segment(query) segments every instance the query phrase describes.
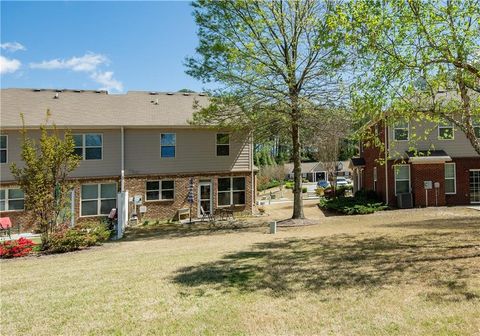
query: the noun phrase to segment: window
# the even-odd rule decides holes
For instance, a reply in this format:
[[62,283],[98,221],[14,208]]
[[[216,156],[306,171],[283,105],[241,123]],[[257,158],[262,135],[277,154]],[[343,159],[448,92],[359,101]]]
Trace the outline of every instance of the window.
[[409,193],[410,191],[410,166],[408,165],[396,165],[395,168],[395,195],[397,195],[403,193]]
[[218,178],[218,206],[226,206],[234,204],[237,205],[245,205],[245,177],[230,177],[228,178]]
[[83,160],[101,160],[102,158],[103,134],[73,134],[73,138],[75,143],[74,153],[81,156]]
[[24,210],[24,193],[21,189],[15,188],[17,189],[0,189],[0,211],[15,211]]
[[454,138],[454,127],[452,123],[449,123],[445,122],[438,125],[438,139],[441,140],[453,140]]
[[445,193],[448,194],[456,194],[456,168],[455,163],[445,163]]
[[174,158],[176,154],[176,134],[174,133],[162,133],[161,136],[161,157],[164,158]]
[[117,186],[114,182],[109,184],[85,184],[81,186],[81,216],[91,216],[108,215],[112,208],[116,208],[116,200]]
[[475,136],[478,138],[480,138],[480,119],[475,119],[477,120],[474,120],[473,124]]
[[164,180],[160,181],[146,181],[146,201],[163,200],[174,200],[174,185],[175,185],[173,180]]
[[7,163],[7,152],[8,140],[6,135],[0,135],[0,163]]
[[228,134],[222,133],[218,133],[216,136],[216,152],[217,156],[229,156],[230,139],[230,135]]
[[376,191],[377,179],[377,167],[373,167],[373,190]]
[[401,121],[403,122],[399,122],[394,125],[394,140],[401,141],[408,141],[409,139],[409,123],[405,121]]

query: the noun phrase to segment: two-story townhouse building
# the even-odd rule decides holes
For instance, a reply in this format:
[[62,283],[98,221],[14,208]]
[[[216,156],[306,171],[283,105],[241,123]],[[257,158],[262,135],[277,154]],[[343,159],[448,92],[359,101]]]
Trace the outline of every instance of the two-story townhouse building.
[[16,185],[9,166],[14,162],[21,165],[22,121],[20,115],[24,115],[25,126],[28,130],[28,137],[39,138],[39,125],[45,124],[46,110],[51,112],[50,122],[54,122],[60,132],[71,130],[76,144],[75,150],[82,158],[79,166],[70,176],[75,182],[75,219],[80,220],[92,217],[108,215],[111,209],[115,208],[117,191],[128,191],[131,197],[140,196],[146,209],[145,218],[171,219],[177,215],[179,209],[189,208],[188,191],[193,182],[193,215],[198,216],[202,207],[206,213],[221,207],[233,207],[238,211],[251,212],[255,202],[255,178],[250,137],[246,134],[190,124],[196,105],[206,106],[209,98],[202,94],[181,93],[129,92],[125,94],[112,95],[105,91],[16,89],[2,89],[1,93],[0,138],[0,206],[1,216],[9,216],[15,222],[27,228],[32,221],[28,212],[24,210],[23,192]]
[[[355,190],[375,190],[385,202],[393,206],[398,205],[398,198],[400,194],[411,194],[413,206],[457,205],[476,204],[480,203],[480,156],[475,151],[464,134],[453,125],[448,123],[437,124],[432,122],[410,120],[397,122],[392,124],[382,120],[371,125],[371,133],[375,135],[379,142],[370,141],[362,141],[360,145],[360,157],[352,158],[351,165],[354,170],[354,184]],[[475,124],[476,135],[480,138],[480,124]]]

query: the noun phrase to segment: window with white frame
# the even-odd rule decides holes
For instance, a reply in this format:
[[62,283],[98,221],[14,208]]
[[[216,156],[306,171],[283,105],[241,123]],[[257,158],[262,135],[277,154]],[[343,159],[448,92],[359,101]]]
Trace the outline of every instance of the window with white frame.
[[438,124],[438,139],[441,140],[453,140],[454,138],[454,127],[453,123],[447,122],[443,122]]
[[216,136],[216,155],[219,156],[229,156],[230,140],[230,135],[227,133],[218,133]]
[[108,215],[112,209],[116,207],[117,183],[106,183],[104,184],[83,184],[81,187],[81,216],[93,216]]
[[176,134],[174,133],[162,133],[161,135],[160,144],[161,148],[160,155],[163,158],[174,158],[176,154]]
[[480,138],[480,118],[476,119],[475,119],[473,123],[474,131],[476,138]]
[[394,124],[393,133],[394,131],[394,140],[399,141],[408,141],[409,139],[409,122],[407,121],[401,121]]
[[8,139],[7,135],[0,135],[0,163],[7,163],[7,159],[8,143]]
[[377,181],[377,167],[373,167],[373,190],[376,191]]
[[146,181],[146,201],[165,200],[174,200],[174,190],[175,184],[173,180],[162,180],[158,181]]
[[403,193],[409,193],[411,189],[410,188],[410,166],[408,165],[396,165],[394,169],[395,171],[395,194],[397,195]]
[[98,134],[88,133],[86,134],[73,134],[73,138],[75,143],[74,153],[78,155],[84,160],[102,160],[103,144],[103,134]]
[[455,194],[456,192],[456,167],[455,163],[445,163],[445,193],[448,194]]
[[227,178],[218,178],[218,188],[217,192],[218,202],[218,206],[239,205],[245,205],[245,177],[229,177]]
[[0,211],[19,211],[24,210],[24,193],[21,189],[17,188],[12,188],[8,189],[0,189]]

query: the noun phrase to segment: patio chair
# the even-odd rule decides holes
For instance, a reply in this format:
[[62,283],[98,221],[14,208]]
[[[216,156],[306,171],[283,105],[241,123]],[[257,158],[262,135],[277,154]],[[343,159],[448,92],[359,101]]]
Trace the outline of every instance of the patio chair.
[[11,221],[9,217],[1,217],[0,220],[0,230],[6,232],[8,235],[11,240],[11,229],[12,225]]
[[203,206],[200,206],[200,212],[202,216],[201,221],[205,221],[203,220],[208,219],[209,222],[214,222],[215,220],[214,214],[208,213],[203,209]]

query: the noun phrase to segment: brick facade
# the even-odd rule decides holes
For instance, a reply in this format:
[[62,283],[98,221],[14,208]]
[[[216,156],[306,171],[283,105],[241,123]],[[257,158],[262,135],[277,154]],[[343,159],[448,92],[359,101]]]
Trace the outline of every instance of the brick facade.
[[[130,177],[125,177],[125,188],[129,193],[129,198],[138,195],[142,195],[143,203],[147,208],[146,213],[140,216],[139,208],[137,211],[140,220],[150,219],[157,220],[167,220],[176,218],[178,209],[185,208],[189,208],[188,198],[188,189],[190,178],[194,178],[194,202],[192,208],[192,217],[196,218],[198,213],[198,184],[200,180],[212,181],[212,191],[213,209],[218,208],[218,199],[217,194],[218,178],[225,177],[245,177],[245,205],[239,205],[234,209],[239,212],[252,213],[252,205],[255,201],[252,197],[252,181],[250,172],[243,172],[241,173],[217,173],[197,175],[154,175]],[[146,201],[146,181],[163,180],[175,180],[174,201]],[[120,176],[115,177],[80,179],[74,180],[76,222],[81,222],[93,220],[103,216],[80,217],[81,191],[81,184],[108,183],[116,183],[118,191],[120,188]],[[34,221],[31,213],[27,211],[5,211],[0,213],[1,217],[7,216],[11,218],[15,231],[19,225],[23,231],[31,230]],[[14,184],[2,184],[2,188],[16,187]],[[130,202],[129,211],[130,215],[134,209],[134,205]]]

